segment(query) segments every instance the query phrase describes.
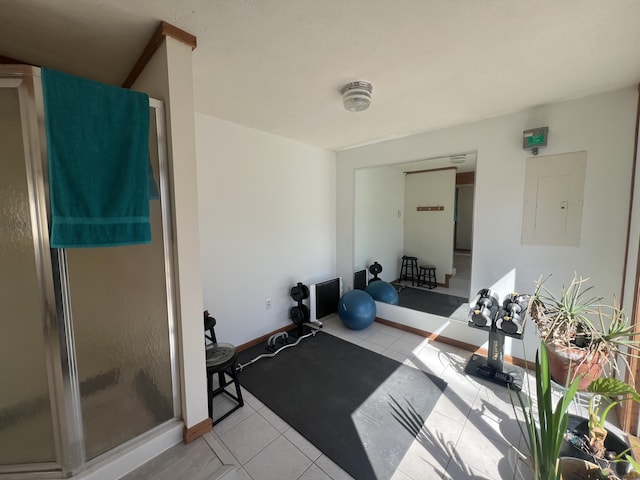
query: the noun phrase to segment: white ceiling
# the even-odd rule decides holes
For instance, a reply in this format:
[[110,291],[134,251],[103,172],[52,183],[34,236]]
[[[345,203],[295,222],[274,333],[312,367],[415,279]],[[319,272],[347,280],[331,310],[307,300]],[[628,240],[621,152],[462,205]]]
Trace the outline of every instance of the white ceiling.
[[[640,0],[190,0],[0,0],[0,54],[121,85],[161,19],[198,36],[198,46],[193,56],[196,111],[320,147],[338,150],[358,145],[456,125],[544,104],[634,85],[640,81]],[[373,106],[356,114],[343,109],[339,89],[352,80],[366,80],[373,84]]]

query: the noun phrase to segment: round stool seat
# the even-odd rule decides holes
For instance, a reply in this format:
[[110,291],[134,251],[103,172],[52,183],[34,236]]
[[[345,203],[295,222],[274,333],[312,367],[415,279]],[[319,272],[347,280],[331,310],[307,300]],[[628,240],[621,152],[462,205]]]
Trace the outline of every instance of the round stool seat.
[[237,359],[237,354],[236,349],[232,344],[219,342],[207,346],[206,351],[206,367],[225,368],[233,364]]

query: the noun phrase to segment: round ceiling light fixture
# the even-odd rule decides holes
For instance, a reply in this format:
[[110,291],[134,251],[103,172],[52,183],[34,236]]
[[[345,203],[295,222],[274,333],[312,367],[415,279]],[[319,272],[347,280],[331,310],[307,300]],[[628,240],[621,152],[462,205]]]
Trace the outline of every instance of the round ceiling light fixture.
[[369,107],[371,100],[372,86],[370,83],[363,81],[357,81],[349,83],[342,88],[341,92],[343,96],[343,104],[346,109],[352,112],[357,112],[365,110]]

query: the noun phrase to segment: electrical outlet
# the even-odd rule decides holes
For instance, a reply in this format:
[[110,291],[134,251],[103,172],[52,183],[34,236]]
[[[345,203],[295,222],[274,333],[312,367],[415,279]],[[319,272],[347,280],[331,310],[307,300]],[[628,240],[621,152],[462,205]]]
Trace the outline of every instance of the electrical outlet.
[[271,309],[272,304],[271,303],[271,298],[266,298],[265,301],[265,309]]

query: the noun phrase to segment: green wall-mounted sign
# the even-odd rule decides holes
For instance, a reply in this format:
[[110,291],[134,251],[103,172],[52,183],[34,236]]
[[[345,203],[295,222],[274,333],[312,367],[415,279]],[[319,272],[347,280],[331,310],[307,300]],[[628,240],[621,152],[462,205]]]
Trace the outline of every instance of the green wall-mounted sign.
[[548,127],[534,128],[536,129],[525,130],[523,133],[523,149],[528,150],[536,150],[534,153],[537,153],[538,148],[544,147],[547,145],[548,133]]
[[533,147],[533,146],[537,146],[544,145],[546,142],[546,137],[542,134],[538,134],[540,135],[531,135],[526,137],[527,139],[527,145]]

